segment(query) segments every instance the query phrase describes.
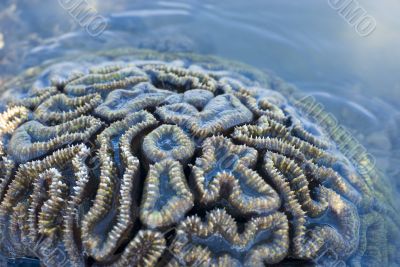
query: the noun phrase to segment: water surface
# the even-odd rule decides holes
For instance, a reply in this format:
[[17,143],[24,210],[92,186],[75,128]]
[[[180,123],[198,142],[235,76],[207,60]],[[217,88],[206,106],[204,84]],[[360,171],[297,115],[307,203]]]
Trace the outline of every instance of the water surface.
[[84,50],[104,49],[128,45],[166,51],[191,51],[204,54],[210,54],[247,63],[261,69],[271,71],[319,100],[328,112],[332,112],[341,124],[346,126],[376,158],[377,166],[391,178],[394,186],[400,189],[400,142],[398,137],[400,133],[400,81],[398,77],[400,70],[400,15],[400,2],[395,0],[373,1],[360,1],[361,6],[376,20],[376,29],[367,36],[361,36],[329,4],[327,0],[278,1],[268,0],[256,0],[252,1],[236,0],[173,1],[125,0],[110,1],[90,0],[85,1],[99,15],[105,18],[107,25],[106,31],[96,37],[91,36],[73,15],[63,8],[57,0],[3,0],[0,4],[0,85],[22,70],[40,63],[47,59]]

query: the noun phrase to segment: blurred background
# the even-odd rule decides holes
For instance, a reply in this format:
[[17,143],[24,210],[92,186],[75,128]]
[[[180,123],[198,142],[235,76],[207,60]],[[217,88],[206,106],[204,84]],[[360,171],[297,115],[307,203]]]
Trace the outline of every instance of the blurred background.
[[[24,69],[50,58],[76,51],[102,49],[124,46],[144,47],[164,51],[191,51],[204,54],[210,54],[247,63],[263,70],[269,70],[296,86],[301,90],[315,96],[324,105],[326,110],[333,113],[341,124],[347,126],[377,159],[378,167],[390,176],[399,190],[400,160],[400,81],[398,77],[400,72],[400,2],[396,0],[370,1],[354,1],[347,11],[338,10],[332,4],[341,1],[327,0],[278,1],[268,0],[231,0],[173,1],[125,0],[104,1],[96,0],[1,0],[0,5],[0,85]],[[66,7],[75,2],[89,6],[92,13],[105,19],[105,31],[96,36],[91,35],[77,15]],[[351,20],[355,6],[364,12],[362,16],[367,16],[375,22],[374,29],[365,36]]]

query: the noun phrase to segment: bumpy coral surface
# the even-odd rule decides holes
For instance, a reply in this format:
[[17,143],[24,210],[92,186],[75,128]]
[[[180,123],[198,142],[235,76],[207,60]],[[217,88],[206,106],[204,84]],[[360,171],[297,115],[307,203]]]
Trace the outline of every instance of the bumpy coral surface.
[[[398,251],[400,221],[388,189],[375,169],[360,174],[355,166],[341,153],[340,144],[331,141],[332,134],[320,127],[310,114],[303,114],[288,96],[288,86],[281,81],[236,65],[225,65],[220,61],[204,57],[179,54],[166,56],[150,52],[121,53],[100,55],[37,67],[12,81],[1,99],[6,107],[0,115],[0,209],[1,253],[7,257],[36,257],[46,266],[251,266],[305,264],[367,266],[400,264]],[[62,64],[76,66],[76,72],[61,72]],[[372,164],[367,157],[360,157],[360,166]]]

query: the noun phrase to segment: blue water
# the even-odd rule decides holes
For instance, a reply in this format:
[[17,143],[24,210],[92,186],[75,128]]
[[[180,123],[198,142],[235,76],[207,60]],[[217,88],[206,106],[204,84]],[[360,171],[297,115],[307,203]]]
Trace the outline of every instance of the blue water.
[[400,112],[400,33],[400,2],[396,0],[369,1],[359,1],[360,5],[376,22],[376,29],[367,36],[360,36],[337,11],[330,6],[328,0],[304,0],[300,1],[278,0],[259,0],[247,1],[241,0],[199,1],[101,0],[85,0],[87,4],[94,9],[95,14],[105,18],[107,29],[97,37],[90,36],[84,26],[59,3],[67,0],[0,0],[0,86],[11,77],[24,69],[56,56],[83,50],[103,49],[127,45],[154,49],[162,51],[191,51],[203,54],[210,54],[247,63],[261,69],[271,71],[302,90],[316,97],[324,106],[326,111],[333,113],[340,123],[348,128],[374,156],[378,167],[391,178],[394,186],[400,189]]

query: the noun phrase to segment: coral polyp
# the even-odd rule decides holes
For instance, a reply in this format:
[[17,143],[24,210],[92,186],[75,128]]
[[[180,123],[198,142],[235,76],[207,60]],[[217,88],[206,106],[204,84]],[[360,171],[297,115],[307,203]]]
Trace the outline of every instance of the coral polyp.
[[[129,50],[104,51],[77,59],[69,59],[65,74],[55,62],[36,67],[7,83],[5,92],[0,98],[6,108],[0,115],[0,235],[0,253],[9,258],[21,257],[38,258],[44,266],[236,266],[295,265],[368,266],[400,264],[398,256],[400,217],[390,189],[366,155],[358,155],[358,162],[345,157],[339,138],[320,125],[315,117],[302,111],[291,96],[294,89],[279,79],[246,66],[214,58],[189,54],[162,54],[151,51]],[[47,251],[59,251],[63,257],[52,257]],[[369,173],[357,170],[368,166]]]
[[155,163],[160,161],[164,159],[172,159],[177,160],[182,162],[186,162],[190,160],[194,153],[195,148],[195,144],[183,130],[179,127],[175,125],[162,125],[147,135],[144,140],[142,146],[143,152],[145,156],[150,162]]
[[95,113],[99,116],[103,118],[111,121],[124,118],[129,114],[133,112],[138,111],[145,109],[157,107],[165,98],[173,93],[169,91],[155,88],[152,84],[148,83],[140,83],[129,90],[121,89],[112,91],[107,97],[104,102],[100,106],[96,108]]
[[199,111],[193,106],[187,103],[166,105],[160,107],[156,110],[156,114],[160,116],[162,122],[175,124],[189,130],[194,136],[205,137],[227,131],[234,127],[234,126],[249,122],[253,119],[253,114],[232,94],[222,94],[224,95],[219,95],[209,101],[201,111]]
[[[283,213],[277,212],[267,216],[254,217],[244,224],[244,229],[239,234],[238,224],[225,210],[215,209],[206,215],[206,220],[204,223],[198,216],[192,216],[183,221],[177,228],[177,237],[171,247],[172,251],[178,255],[182,261],[173,260],[168,264],[171,266],[181,266],[182,263],[187,266],[198,264],[198,266],[265,266],[265,264],[271,264],[280,262],[288,253],[289,249],[289,225],[287,217]],[[263,239],[265,240],[259,243]]]
[[91,116],[82,116],[80,117],[55,126],[46,126],[37,121],[33,120],[25,123],[15,130],[9,142],[8,149],[9,155],[18,162],[22,163],[39,157],[64,145],[85,140],[89,138],[101,127],[102,123],[101,121]]
[[258,153],[255,149],[247,147],[244,145],[235,145],[225,137],[219,136],[207,138],[203,144],[202,157],[197,159],[192,172],[192,183],[197,192],[199,203],[206,205],[216,205],[223,197],[227,200],[234,210],[244,215],[254,213],[258,214],[269,213],[278,209],[281,204],[280,199],[276,191],[253,169],[257,161]]
[[151,228],[160,228],[169,226],[180,221],[193,206],[193,198],[186,181],[182,166],[179,162],[168,159],[166,159],[151,166],[145,182],[142,202],[141,207],[141,219],[144,224]]
[[101,101],[100,95],[96,94],[90,94],[80,97],[68,97],[64,94],[57,94],[49,98],[37,107],[35,111],[35,118],[39,121],[51,123],[58,123],[68,121],[78,117],[89,112],[95,108]]
[[97,69],[93,68],[88,75],[83,74],[80,76],[74,75],[71,81],[67,82],[64,89],[67,94],[76,96],[81,95],[85,95],[89,93],[98,93],[104,97],[109,93],[116,89],[130,87],[137,84],[141,82],[147,81],[148,79],[145,73],[139,69],[134,67],[122,67],[118,66],[112,67],[113,66]]

